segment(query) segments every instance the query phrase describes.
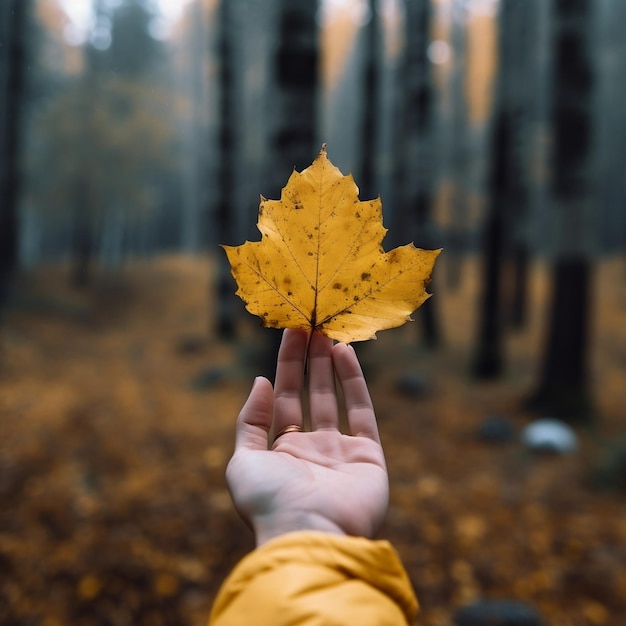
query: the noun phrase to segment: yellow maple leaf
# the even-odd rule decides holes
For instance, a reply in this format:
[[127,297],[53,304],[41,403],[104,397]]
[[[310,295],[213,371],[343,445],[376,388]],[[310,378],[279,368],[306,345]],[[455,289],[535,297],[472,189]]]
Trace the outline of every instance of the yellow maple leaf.
[[440,250],[420,250],[411,243],[386,253],[382,247],[382,241],[387,231],[382,224],[382,205],[380,199],[359,202],[357,187],[351,175],[345,176],[329,160],[324,146],[312,165],[301,172],[294,171],[282,191],[280,200],[261,199],[257,226],[262,235],[261,242],[246,242],[239,246],[224,246],[238,289],[237,294],[244,302],[249,312],[260,317],[265,327],[314,329],[335,340],[349,342],[375,338],[376,331],[399,326],[411,319],[409,315],[430,296],[425,289]]

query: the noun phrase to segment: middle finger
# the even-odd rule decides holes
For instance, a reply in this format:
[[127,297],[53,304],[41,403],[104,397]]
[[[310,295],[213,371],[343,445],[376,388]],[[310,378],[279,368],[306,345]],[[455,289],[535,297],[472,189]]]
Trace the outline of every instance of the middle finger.
[[337,402],[334,368],[332,358],[333,341],[319,333],[314,332],[311,342],[309,360],[309,394],[311,421],[311,430],[338,429],[339,417]]

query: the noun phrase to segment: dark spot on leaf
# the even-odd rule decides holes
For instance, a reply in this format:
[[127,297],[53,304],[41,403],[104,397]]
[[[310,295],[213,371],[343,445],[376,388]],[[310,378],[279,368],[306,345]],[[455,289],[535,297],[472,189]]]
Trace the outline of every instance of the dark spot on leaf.
[[294,295],[293,294],[293,293],[292,291],[288,291],[287,295],[290,296]]
[[355,295],[353,298],[354,301],[358,301],[359,300],[359,296]]
[[307,255],[309,256],[313,256],[313,252],[308,252]]
[[348,287],[344,287],[343,290],[344,293],[347,293],[348,291]]
[[359,212],[357,211],[355,215],[357,217],[355,218],[360,218],[361,216]]
[[291,284],[291,282],[292,282],[290,277],[285,277],[284,279],[284,283],[287,284]]
[[333,285],[333,289],[338,290],[342,288],[342,287],[341,283],[337,282],[336,281]]
[[365,272],[361,274],[361,280],[365,281],[371,279],[371,274],[369,273],[365,273]]

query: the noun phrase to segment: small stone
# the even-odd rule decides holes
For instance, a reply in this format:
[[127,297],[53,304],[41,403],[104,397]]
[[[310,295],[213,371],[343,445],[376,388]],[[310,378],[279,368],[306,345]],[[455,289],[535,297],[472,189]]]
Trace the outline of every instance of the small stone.
[[419,398],[427,395],[429,388],[427,379],[422,375],[418,373],[408,373],[398,379],[396,386],[398,391],[404,395],[414,398]]
[[478,438],[482,441],[490,443],[507,443],[513,440],[515,436],[515,429],[511,422],[507,418],[500,416],[489,416],[481,424],[477,432]]
[[179,354],[186,355],[192,355],[199,354],[206,350],[208,343],[207,338],[200,336],[186,336],[179,339],[176,346],[176,350]]
[[543,452],[561,454],[566,454],[574,452],[578,446],[578,440],[576,434],[572,428],[565,423],[559,420],[551,418],[536,420],[525,427],[522,433],[522,440],[525,446],[531,450],[537,452]]
[[457,611],[454,618],[454,623],[458,626],[541,626],[542,622],[540,614],[531,606],[520,602],[504,600],[494,601],[481,600],[462,608]]
[[194,389],[199,391],[206,390],[213,388],[225,379],[225,372],[223,369],[214,367],[209,367],[195,376],[191,383],[191,384]]

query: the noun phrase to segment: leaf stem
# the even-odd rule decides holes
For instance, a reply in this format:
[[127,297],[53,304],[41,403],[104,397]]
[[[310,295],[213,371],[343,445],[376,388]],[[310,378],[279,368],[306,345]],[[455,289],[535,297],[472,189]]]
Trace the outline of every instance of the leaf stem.
[[305,378],[308,374],[309,366],[309,357],[311,344],[313,335],[315,331],[314,326],[311,326],[305,351],[304,360],[304,374]]

